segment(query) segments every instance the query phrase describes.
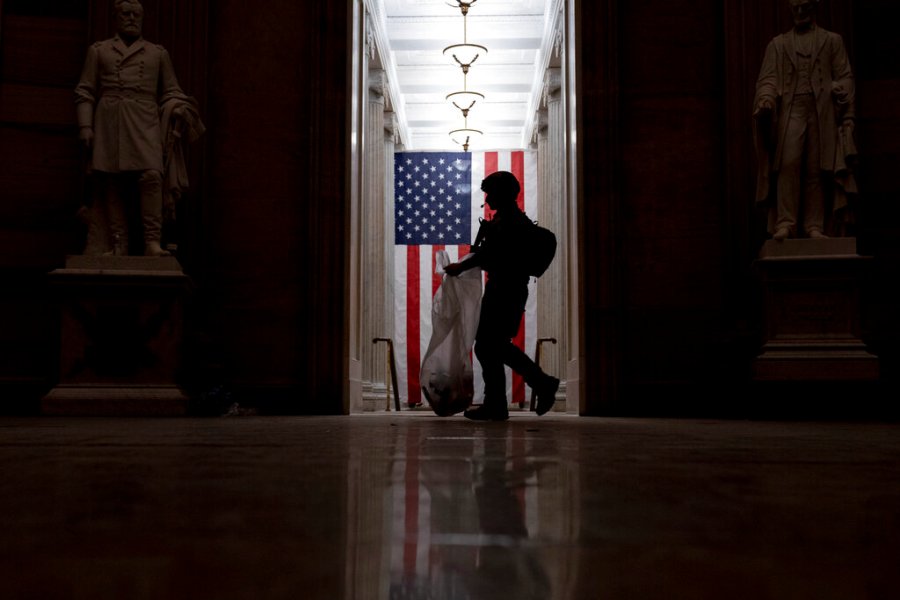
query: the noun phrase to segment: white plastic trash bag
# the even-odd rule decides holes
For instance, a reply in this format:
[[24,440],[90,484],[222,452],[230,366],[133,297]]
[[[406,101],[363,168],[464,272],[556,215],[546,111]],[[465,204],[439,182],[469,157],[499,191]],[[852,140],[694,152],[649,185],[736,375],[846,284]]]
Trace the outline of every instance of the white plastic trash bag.
[[432,312],[432,335],[421,367],[420,380],[425,398],[435,413],[440,416],[450,416],[468,408],[474,396],[473,369],[471,355],[478,324],[482,292],[482,272],[480,268],[472,268],[455,277],[444,274],[444,267],[451,262],[445,250],[436,254],[436,273],[445,275],[433,299]]

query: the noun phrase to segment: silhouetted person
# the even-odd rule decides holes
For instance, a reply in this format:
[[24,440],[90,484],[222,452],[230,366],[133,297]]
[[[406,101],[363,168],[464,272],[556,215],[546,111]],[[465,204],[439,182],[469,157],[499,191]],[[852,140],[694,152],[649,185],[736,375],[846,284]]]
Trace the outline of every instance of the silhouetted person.
[[[775,37],[768,45],[757,82],[754,106],[760,168],[757,191],[757,202],[770,201],[770,177],[775,178],[775,201],[771,203],[769,230],[777,241],[792,237],[825,237],[827,211],[822,176],[833,178],[836,172],[846,172],[846,160],[856,153],[853,142],[855,86],[853,76],[841,36],[817,26],[814,15],[819,0],[789,0],[795,27],[791,31]],[[855,192],[855,183],[838,181],[837,197],[831,208],[832,213],[846,207],[846,192]]]
[[182,139],[193,140],[204,131],[196,112],[196,103],[183,92],[178,83],[168,52],[161,46],[146,41],[142,36],[143,8],[138,0],[117,0],[115,7],[116,34],[113,38],[94,43],[88,50],[81,78],[75,90],[75,97],[80,139],[90,154],[90,171],[100,174],[101,192],[91,209],[86,254],[128,255],[129,220],[126,205],[126,186],[137,184],[139,192],[144,255],[157,256],[170,254],[160,246],[164,192],[186,185],[180,146]]
[[521,250],[528,227],[533,226],[528,218],[518,207],[517,200],[521,187],[512,172],[500,171],[490,175],[483,180],[481,188],[486,194],[486,204],[496,212],[491,221],[484,221],[471,258],[446,266],[445,273],[455,276],[470,268],[481,267],[488,275],[482,301],[474,351],[482,367],[484,382],[484,401],[481,406],[468,409],[464,414],[468,419],[500,421],[508,419],[508,405],[506,395],[505,364],[522,375],[526,383],[537,392],[536,412],[541,415],[549,411],[554,403],[560,380],[546,374],[521,350],[511,342],[519,330],[528,295],[529,274],[521,259]]

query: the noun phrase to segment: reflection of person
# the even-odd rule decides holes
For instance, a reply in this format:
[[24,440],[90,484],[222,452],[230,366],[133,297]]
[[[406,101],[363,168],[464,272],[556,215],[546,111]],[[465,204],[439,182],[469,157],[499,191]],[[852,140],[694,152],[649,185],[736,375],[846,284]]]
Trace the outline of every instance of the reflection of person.
[[486,194],[486,203],[496,212],[492,220],[482,222],[481,242],[476,241],[472,257],[445,267],[446,274],[455,276],[470,268],[481,267],[488,275],[482,302],[478,328],[475,339],[475,354],[481,364],[485,386],[483,405],[465,411],[464,416],[474,420],[507,420],[508,414],[504,363],[522,375],[526,383],[537,392],[537,414],[542,415],[552,408],[560,380],[546,374],[523,352],[511,342],[519,330],[527,298],[529,277],[518,255],[527,226],[531,226],[528,217],[518,208],[517,199],[520,192],[520,184],[512,173],[500,171],[487,176],[480,187]]
[[472,600],[507,598],[544,600],[552,596],[552,583],[545,566],[528,541],[531,536],[525,521],[524,499],[518,496],[529,484],[527,480],[548,463],[534,461],[530,458],[519,460],[512,457],[506,449],[507,438],[490,438],[485,441],[485,455],[480,472],[476,474],[475,497],[477,503],[479,531],[484,537],[484,543],[479,545],[477,563],[474,573],[466,579]]
[[[754,104],[755,129],[760,167],[757,191],[757,202],[770,201],[770,177],[775,178],[775,201],[770,212],[769,230],[777,241],[792,237],[825,237],[827,213],[822,176],[834,177],[852,153],[855,87],[846,51],[841,36],[817,26],[814,15],[819,0],[789,0],[794,22],[793,30],[776,37],[768,44],[757,82]],[[845,192],[853,189],[839,189],[831,206],[832,213],[846,206]]]
[[[128,254],[129,213],[126,199],[128,186],[137,183],[140,200],[140,219],[143,235],[143,254],[150,256],[168,255],[160,245],[161,238],[164,192],[180,191],[179,185],[185,184],[182,154],[174,148],[180,138],[195,139],[203,130],[196,111],[196,104],[179,87],[171,61],[166,49],[142,39],[143,8],[138,0],[118,0],[115,5],[117,34],[113,38],[95,43],[89,48],[81,78],[75,90],[77,114],[81,141],[90,154],[90,169],[100,175],[101,194],[95,199],[90,213],[87,254]],[[164,155],[164,142],[169,152]]]

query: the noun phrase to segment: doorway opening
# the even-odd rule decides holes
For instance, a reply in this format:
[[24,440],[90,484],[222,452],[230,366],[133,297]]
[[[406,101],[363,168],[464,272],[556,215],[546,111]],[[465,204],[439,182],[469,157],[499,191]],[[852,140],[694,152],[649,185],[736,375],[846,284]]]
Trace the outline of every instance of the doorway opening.
[[[345,410],[351,414],[391,409],[430,410],[419,394],[418,370],[430,333],[430,304],[441,279],[433,275],[434,251],[449,248],[459,258],[473,238],[454,244],[428,244],[428,249],[399,242],[398,228],[411,218],[398,203],[399,193],[418,195],[406,186],[425,183],[400,170],[395,159],[411,160],[412,153],[424,161],[463,155],[470,165],[469,184],[476,192],[480,178],[498,169],[519,172],[523,184],[522,205],[529,217],[556,233],[559,244],[554,264],[529,290],[529,305],[520,334],[523,350],[534,358],[539,348],[542,369],[562,380],[556,409],[573,414],[582,413],[581,380],[579,221],[575,101],[574,3],[563,0],[529,0],[516,3],[518,12],[476,14],[474,7],[467,17],[466,36],[489,49],[480,66],[484,78],[467,77],[465,85],[483,85],[483,139],[476,145],[459,147],[448,134],[457,108],[446,102],[457,67],[447,63],[440,49],[452,42],[454,13],[445,3],[411,3],[398,0],[355,0],[351,26],[350,162],[349,183],[348,296]],[[530,389],[510,375],[508,399],[513,409],[530,410]],[[472,198],[472,214],[483,216],[483,198]],[[438,206],[441,194],[428,194]],[[441,215],[428,214],[415,217],[440,219]],[[410,200],[410,211],[419,208]]]

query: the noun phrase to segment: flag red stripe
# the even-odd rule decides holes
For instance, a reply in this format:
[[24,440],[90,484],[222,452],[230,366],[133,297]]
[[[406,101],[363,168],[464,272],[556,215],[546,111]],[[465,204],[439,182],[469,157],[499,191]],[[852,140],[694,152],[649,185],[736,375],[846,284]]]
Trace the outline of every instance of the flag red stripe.
[[420,318],[420,300],[419,296],[420,282],[419,246],[411,245],[407,247],[407,345],[408,404],[413,405],[421,402],[421,394],[419,380],[421,354],[419,322]]
[[436,268],[437,267],[436,260],[437,252],[445,250],[445,245],[434,245],[432,248],[432,258],[431,262],[432,268],[432,297],[435,295],[442,282],[442,276],[436,273]]
[[[525,210],[524,202],[525,198],[525,179],[524,152],[519,151],[511,153],[511,171],[520,183],[520,192],[517,199],[517,204],[521,210]],[[520,404],[525,402],[525,385],[522,377],[518,372],[513,372],[512,383],[512,402]],[[523,311],[518,332],[512,342],[520,349],[524,351],[525,347],[525,315]]]

